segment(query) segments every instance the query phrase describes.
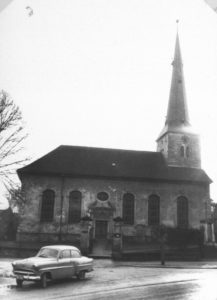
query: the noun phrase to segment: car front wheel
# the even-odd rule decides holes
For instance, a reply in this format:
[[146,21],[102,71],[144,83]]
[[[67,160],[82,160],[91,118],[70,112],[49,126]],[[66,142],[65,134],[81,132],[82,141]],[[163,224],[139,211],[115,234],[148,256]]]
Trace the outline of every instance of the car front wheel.
[[85,276],[86,272],[84,271],[80,271],[77,276],[78,279],[81,280],[85,279]]
[[48,287],[47,286],[47,277],[46,273],[45,273],[41,275],[41,286],[44,288]]
[[21,288],[23,284],[23,280],[19,279],[16,279],[16,281],[17,287]]

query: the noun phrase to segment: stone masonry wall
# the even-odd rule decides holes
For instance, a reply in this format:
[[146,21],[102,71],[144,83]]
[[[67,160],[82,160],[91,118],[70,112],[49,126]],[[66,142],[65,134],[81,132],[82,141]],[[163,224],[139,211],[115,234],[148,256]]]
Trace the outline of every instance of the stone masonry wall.
[[[86,215],[90,207],[96,200],[96,196],[98,192],[105,191],[110,195],[108,200],[115,208],[113,215],[109,223],[108,238],[113,232],[113,218],[117,216],[122,216],[122,198],[124,193],[129,192],[134,194],[135,198],[135,224],[130,226],[126,225],[122,226],[124,235],[136,235],[136,225],[148,225],[148,197],[152,194],[156,194],[160,196],[160,220],[161,224],[175,227],[177,222],[176,205],[176,200],[178,196],[182,195],[188,198],[189,202],[189,226],[193,228],[200,228],[200,220],[206,220],[208,212],[205,201],[209,198],[209,190],[207,186],[178,183],[142,182],[111,180],[65,178],[63,181],[60,177],[30,176],[26,176],[23,180],[23,186],[26,196],[26,205],[22,220],[18,229],[18,239],[22,240],[29,239],[34,240],[57,241],[60,230],[61,196],[61,188],[64,196],[63,203],[63,211],[61,232],[65,239],[70,241],[79,243],[79,237],[82,229],[80,223],[76,224],[68,224],[67,220],[68,216],[68,204],[70,190],[79,190],[82,194],[82,216]],[[44,189],[53,189],[56,195],[55,199],[54,218],[53,223],[40,223],[41,200]]]

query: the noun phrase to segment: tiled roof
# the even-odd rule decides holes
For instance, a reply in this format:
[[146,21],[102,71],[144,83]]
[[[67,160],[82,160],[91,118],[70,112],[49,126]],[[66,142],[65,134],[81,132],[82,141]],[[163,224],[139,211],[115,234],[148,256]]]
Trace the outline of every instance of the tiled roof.
[[26,174],[51,175],[83,176],[90,177],[101,177],[120,178],[144,180],[159,180],[180,181],[203,182],[207,183],[211,181],[204,171],[200,169],[191,168],[167,167],[166,163],[162,154],[158,152],[138,151],[100,148],[73,146],[60,146],[51,152],[30,164],[22,168],[17,171],[19,176]]

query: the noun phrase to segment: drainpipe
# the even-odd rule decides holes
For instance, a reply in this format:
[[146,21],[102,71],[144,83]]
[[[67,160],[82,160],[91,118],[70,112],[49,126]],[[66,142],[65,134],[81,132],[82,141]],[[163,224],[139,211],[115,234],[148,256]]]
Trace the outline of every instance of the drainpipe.
[[61,175],[61,188],[60,192],[61,196],[60,203],[60,222],[59,226],[60,224],[59,235],[59,241],[62,241],[62,229],[63,213],[63,209],[64,193],[64,177],[65,176]]

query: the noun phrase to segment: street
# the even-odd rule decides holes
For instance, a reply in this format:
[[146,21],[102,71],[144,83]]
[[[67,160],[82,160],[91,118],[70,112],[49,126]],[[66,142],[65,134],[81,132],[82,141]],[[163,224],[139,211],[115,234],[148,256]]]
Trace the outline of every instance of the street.
[[177,267],[167,264],[166,267],[161,267],[159,262],[155,263],[152,267],[145,262],[114,262],[110,260],[96,260],[94,272],[87,274],[86,280],[80,281],[74,279],[55,282],[51,282],[46,289],[42,289],[39,283],[25,282],[22,288],[16,288],[15,278],[7,277],[0,277],[0,298],[9,300],[30,299],[78,299],[82,300],[89,299],[178,299],[203,299],[210,300],[217,299],[217,287],[216,285],[217,271],[216,267],[212,268],[208,267],[198,268],[196,262],[191,269],[190,263],[184,263],[186,267],[179,263]]

